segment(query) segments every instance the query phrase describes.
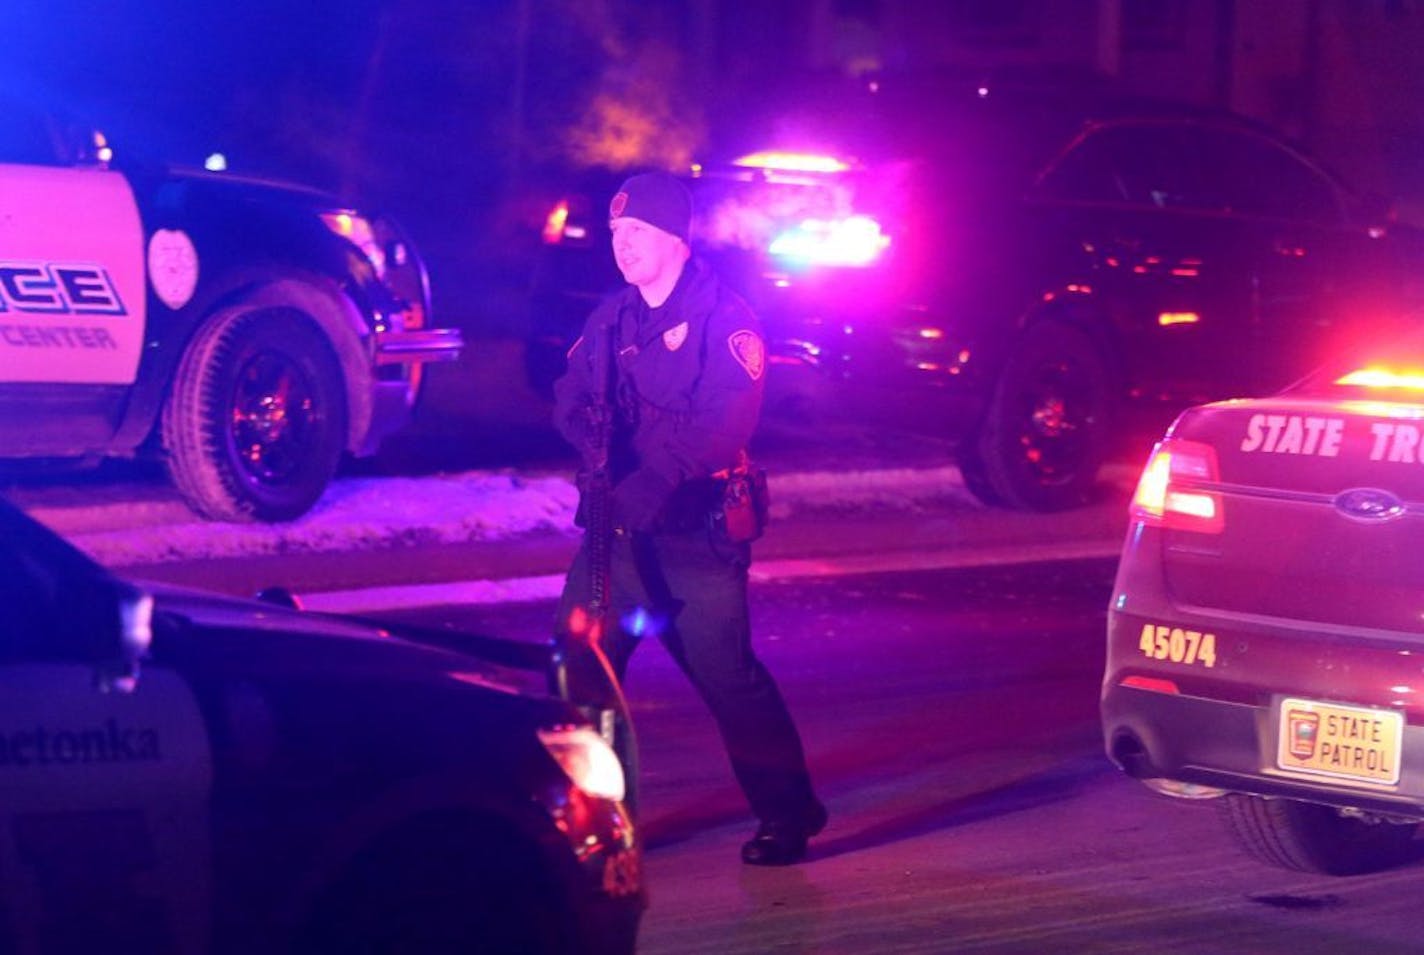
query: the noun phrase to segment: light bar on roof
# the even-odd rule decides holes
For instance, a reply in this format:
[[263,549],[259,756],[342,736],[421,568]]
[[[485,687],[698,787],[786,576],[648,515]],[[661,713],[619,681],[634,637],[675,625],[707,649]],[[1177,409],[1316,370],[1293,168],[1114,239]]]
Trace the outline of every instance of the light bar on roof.
[[863,267],[873,264],[890,244],[890,238],[882,233],[878,222],[867,216],[852,216],[839,220],[806,219],[798,226],[779,234],[768,247],[771,255],[808,265]]
[[772,151],[760,151],[733,160],[733,165],[740,167],[795,172],[808,172],[831,173],[847,171],[851,168],[849,164],[832,156],[812,154]]
[[1414,370],[1398,371],[1382,368],[1364,368],[1350,372],[1336,380],[1336,384],[1347,386],[1354,386],[1379,389],[1398,389],[1424,391],[1424,371]]

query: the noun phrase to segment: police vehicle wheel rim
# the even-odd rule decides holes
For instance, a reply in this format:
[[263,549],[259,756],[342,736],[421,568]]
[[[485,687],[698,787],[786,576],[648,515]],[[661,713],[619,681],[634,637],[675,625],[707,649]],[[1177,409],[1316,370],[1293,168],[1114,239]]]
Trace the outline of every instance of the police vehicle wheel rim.
[[1089,397],[1091,386],[1072,362],[1046,362],[1027,380],[1020,396],[1021,422],[1018,443],[1022,450],[1022,462],[1040,483],[1047,485],[1071,481],[1077,473],[1086,450],[1086,431],[1091,421],[1085,412],[1091,403]]
[[304,450],[317,435],[319,411],[313,389],[302,368],[276,352],[262,352],[252,357],[244,364],[237,377],[230,410],[231,436],[237,459],[249,474],[263,482],[276,483],[290,478],[302,468]]

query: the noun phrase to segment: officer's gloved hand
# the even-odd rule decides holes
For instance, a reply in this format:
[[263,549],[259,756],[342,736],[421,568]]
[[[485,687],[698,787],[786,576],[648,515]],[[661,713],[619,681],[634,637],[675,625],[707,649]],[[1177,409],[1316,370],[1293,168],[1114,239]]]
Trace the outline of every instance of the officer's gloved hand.
[[613,490],[613,513],[615,526],[632,531],[647,531],[654,528],[664,505],[674,489],[674,484],[660,474],[642,467],[619,482]]

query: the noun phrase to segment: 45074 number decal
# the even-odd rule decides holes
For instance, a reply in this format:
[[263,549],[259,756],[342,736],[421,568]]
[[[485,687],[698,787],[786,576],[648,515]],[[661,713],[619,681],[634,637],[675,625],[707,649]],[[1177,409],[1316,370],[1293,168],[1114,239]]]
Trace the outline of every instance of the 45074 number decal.
[[1150,659],[1190,665],[1201,665],[1207,668],[1215,667],[1216,660],[1216,638],[1215,634],[1150,623],[1143,626],[1139,640],[1139,650]]

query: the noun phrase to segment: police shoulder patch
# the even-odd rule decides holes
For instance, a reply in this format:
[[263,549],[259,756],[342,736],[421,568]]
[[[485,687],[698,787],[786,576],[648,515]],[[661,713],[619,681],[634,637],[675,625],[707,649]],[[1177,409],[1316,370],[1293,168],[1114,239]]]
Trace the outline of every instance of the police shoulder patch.
[[746,329],[742,329],[732,332],[728,339],[728,344],[733,357],[747,373],[753,381],[760,380],[765,368],[765,352],[762,340],[756,332]]
[[684,321],[662,333],[663,343],[669,351],[677,351],[685,342],[688,336],[689,326],[687,321]]

